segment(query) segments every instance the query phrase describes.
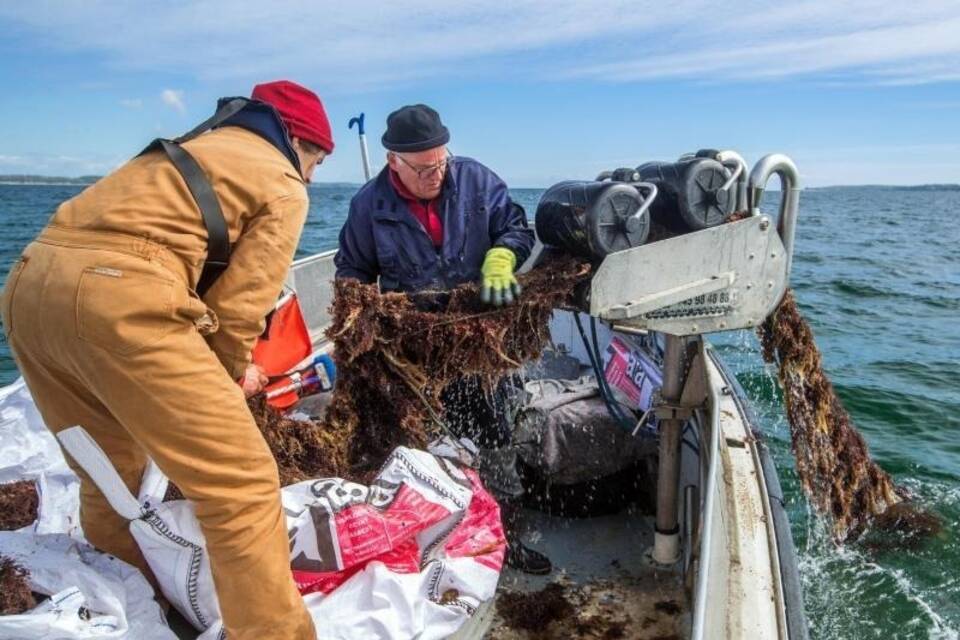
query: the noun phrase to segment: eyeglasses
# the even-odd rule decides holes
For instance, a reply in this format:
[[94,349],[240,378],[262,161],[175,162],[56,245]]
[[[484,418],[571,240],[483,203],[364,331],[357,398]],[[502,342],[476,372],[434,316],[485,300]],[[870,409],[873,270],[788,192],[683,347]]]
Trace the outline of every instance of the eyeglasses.
[[448,167],[453,164],[453,155],[448,151],[446,151],[446,156],[444,160],[436,164],[425,167],[417,167],[410,163],[397,153],[392,154],[404,164],[416,173],[418,179],[424,181],[428,179],[438,172],[442,175]]

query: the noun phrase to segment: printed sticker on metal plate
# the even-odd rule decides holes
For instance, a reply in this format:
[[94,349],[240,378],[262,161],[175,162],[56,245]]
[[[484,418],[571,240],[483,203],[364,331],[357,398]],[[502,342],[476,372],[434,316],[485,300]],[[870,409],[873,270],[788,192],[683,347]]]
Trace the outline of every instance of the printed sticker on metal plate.
[[731,312],[736,305],[737,295],[737,289],[727,289],[700,295],[644,314],[646,319],[686,318],[711,317],[724,316]]

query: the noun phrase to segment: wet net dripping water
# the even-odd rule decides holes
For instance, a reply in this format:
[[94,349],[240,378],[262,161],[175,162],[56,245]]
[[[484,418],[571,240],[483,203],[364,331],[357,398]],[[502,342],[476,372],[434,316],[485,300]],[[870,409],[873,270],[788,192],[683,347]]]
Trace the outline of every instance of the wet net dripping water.
[[832,536],[837,543],[857,539],[869,528],[899,534],[902,541],[913,542],[939,532],[942,526],[939,517],[923,510],[911,502],[905,489],[894,484],[890,476],[871,459],[864,439],[852,423],[822,365],[822,359],[811,329],[800,313],[792,291],[788,290],[777,309],[758,330],[765,360],[778,364],[778,378],[783,390],[797,472],[804,490],[817,512],[832,518]]
[[572,308],[575,286],[589,277],[589,265],[574,258],[554,256],[543,261],[536,269],[519,277],[523,292],[519,302],[497,310],[481,305],[476,284],[463,285],[448,292],[423,292],[415,294],[380,293],[377,286],[350,280],[337,281],[328,336],[333,342],[338,374],[335,389],[323,417],[316,421],[294,420],[278,415],[260,397],[251,401],[251,409],[279,465],[281,485],[312,478],[334,476],[357,480],[368,480],[396,446],[422,447],[444,432],[441,394],[450,383],[464,376],[479,376],[491,390],[498,378],[539,357],[549,338],[549,319],[554,308]]

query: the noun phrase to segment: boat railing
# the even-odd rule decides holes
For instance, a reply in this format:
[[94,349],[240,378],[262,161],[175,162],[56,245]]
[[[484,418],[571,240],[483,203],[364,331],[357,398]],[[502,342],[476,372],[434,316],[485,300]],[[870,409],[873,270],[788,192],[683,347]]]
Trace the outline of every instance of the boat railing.
[[296,291],[313,343],[317,346],[325,340],[323,332],[331,320],[329,311],[333,297],[333,282],[335,271],[333,260],[336,251],[332,250],[313,255],[294,261],[288,273],[286,285]]
[[[717,506],[719,465],[719,448],[720,428],[719,411],[721,386],[712,380],[708,380],[707,389],[707,414],[701,424],[709,424],[709,445],[706,451],[700,450],[701,464],[707,468],[703,489],[704,502],[701,523],[701,533],[698,556],[699,556],[694,602],[691,640],[701,640],[706,637],[708,593],[710,582],[710,571],[713,564],[713,532]],[[706,352],[701,341],[700,357],[706,358]]]

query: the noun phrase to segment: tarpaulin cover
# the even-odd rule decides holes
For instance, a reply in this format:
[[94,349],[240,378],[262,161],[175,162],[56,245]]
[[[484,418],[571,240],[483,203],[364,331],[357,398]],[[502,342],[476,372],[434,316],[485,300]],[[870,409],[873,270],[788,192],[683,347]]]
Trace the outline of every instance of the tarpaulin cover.
[[[650,440],[634,436],[626,431],[611,417],[593,375],[574,380],[541,379],[527,382],[525,388],[532,398],[518,415],[516,438],[521,459],[550,483],[570,485],[589,481],[613,474],[633,464],[650,453]],[[628,405],[623,405],[625,413]]]

